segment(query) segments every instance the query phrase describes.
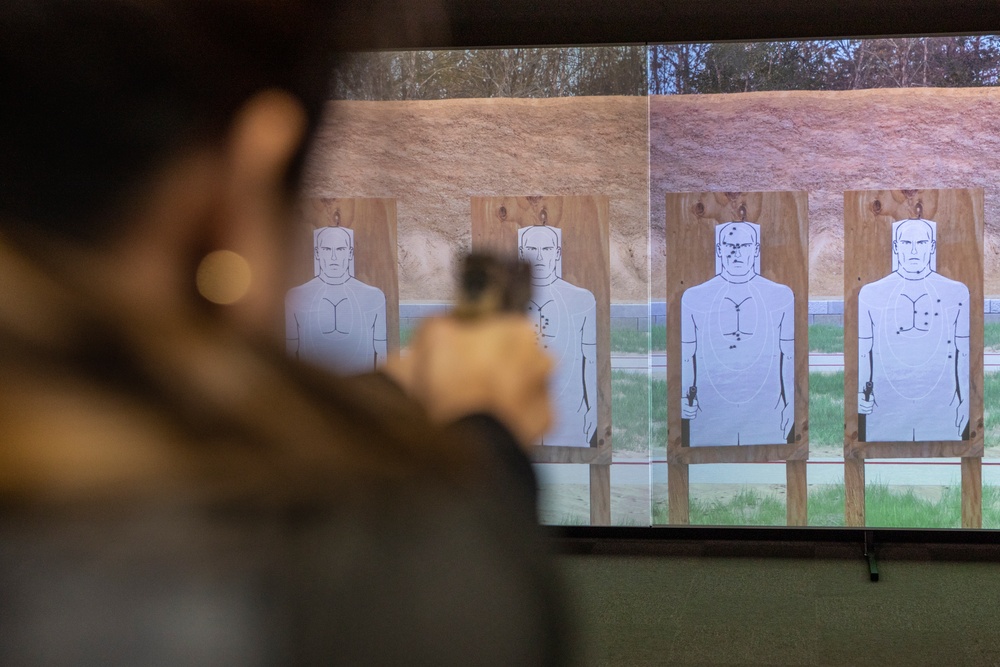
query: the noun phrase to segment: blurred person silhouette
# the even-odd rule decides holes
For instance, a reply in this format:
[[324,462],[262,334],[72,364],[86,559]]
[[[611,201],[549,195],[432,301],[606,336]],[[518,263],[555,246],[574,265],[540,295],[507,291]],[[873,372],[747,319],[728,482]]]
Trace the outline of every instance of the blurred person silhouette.
[[330,61],[327,47],[358,36],[361,12],[310,0],[9,0],[0,7],[0,76],[5,96],[0,119],[0,665],[350,664],[521,665],[564,663],[570,656],[557,587],[535,519],[534,477],[519,444],[538,440],[551,420],[545,389],[551,367],[526,319],[513,316],[466,322],[437,318],[417,334],[409,357],[386,374],[340,379],[286,357],[282,337],[285,247],[296,181],[324,100]]

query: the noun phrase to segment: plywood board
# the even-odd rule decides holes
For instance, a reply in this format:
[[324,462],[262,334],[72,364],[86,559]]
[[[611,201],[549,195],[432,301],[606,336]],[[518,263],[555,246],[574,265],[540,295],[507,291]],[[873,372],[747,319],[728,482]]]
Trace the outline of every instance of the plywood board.
[[[806,192],[691,192],[666,194],[668,410],[668,466],[678,467],[700,463],[779,461],[803,461],[808,458],[808,206]],[[772,429],[770,444],[728,444],[721,446],[690,446],[691,425],[685,423],[681,413],[682,400],[694,404],[685,394],[682,345],[682,297],[689,288],[715,284],[724,278],[716,230],[731,222],[750,222],[759,248],[755,272],[785,293],[792,292],[791,315],[794,325],[794,387],[784,388],[784,395],[794,407],[794,418],[787,431]],[[805,522],[805,465],[789,467],[789,521],[796,524]],[[670,487],[671,522],[686,522],[688,501],[684,484]],[[780,397],[781,375],[771,370],[768,383],[776,398]],[[732,414],[709,415],[699,411],[695,419],[712,419],[714,424],[723,424]],[[780,335],[776,333],[766,344],[771,355]],[[677,469],[669,479],[683,479],[687,474]],[[747,328],[736,324],[735,332]]]
[[358,280],[381,290],[386,298],[386,323],[387,345],[390,354],[399,349],[399,298],[396,200],[391,198],[309,198],[302,201],[302,213],[293,249],[293,272],[290,284],[297,285],[307,282],[315,276],[313,230],[323,227],[343,227],[353,230],[355,276]]
[[[983,223],[983,191],[979,188],[845,191],[844,343],[845,353],[845,460],[857,468],[867,458],[916,458],[961,456],[964,460],[983,456]],[[864,521],[864,498],[863,475],[845,474],[848,526]],[[971,484],[963,484],[963,524],[975,524],[982,498],[964,498],[965,491],[977,493]],[[961,433],[959,403],[950,396],[937,400],[940,387],[946,393],[958,391],[967,405],[967,428]],[[968,335],[968,380],[966,389],[959,368],[961,352],[954,341],[964,339]],[[925,257],[901,230],[922,229],[919,241],[929,249]],[[874,402],[871,416],[859,414],[859,394]],[[911,261],[929,268],[904,267],[896,271],[901,261]],[[859,339],[860,321],[867,322],[866,334]],[[900,254],[904,247],[911,248],[912,261]],[[896,222],[916,219],[900,228]],[[895,406],[898,395],[907,406]],[[893,334],[900,337],[898,346],[892,343]],[[893,421],[885,421],[888,414],[899,416]],[[930,371],[940,365],[942,373]]]
[[[611,435],[610,286],[608,224],[609,202],[606,196],[581,196],[547,197],[472,197],[472,249],[492,250],[516,256],[518,245],[518,230],[526,227],[544,225],[562,230],[562,280],[592,293],[596,303],[598,414],[595,447],[610,449]],[[575,447],[566,447],[569,456]]]
[[[591,519],[595,525],[610,523],[610,466],[612,455],[610,329],[609,198],[601,195],[579,196],[541,196],[473,197],[471,201],[472,225],[472,246],[474,250],[489,250],[514,257],[518,253],[520,229],[540,226],[559,229],[560,243],[561,280],[570,285],[590,292],[594,297],[596,339],[597,423],[591,440],[582,437],[571,445],[542,445],[534,448],[533,459],[538,462],[591,464]],[[566,442],[565,436],[556,442]]]
[[[863,458],[890,456],[927,457],[983,455],[983,315],[983,291],[983,191],[979,189],[950,189],[946,190],[856,190],[844,192],[844,399],[845,403],[844,454],[848,458],[860,450]],[[920,382],[923,370],[938,366],[936,358],[949,353],[956,330],[967,326],[955,324],[952,320],[965,317],[968,324],[968,393],[962,399],[968,402],[968,434],[964,439],[942,435],[932,425],[913,429],[913,438],[879,438],[871,427],[860,430],[859,421],[858,392],[866,383],[858,381],[863,369],[873,380],[872,393],[881,419],[889,409],[901,414],[888,397],[892,363],[900,367],[899,392]],[[945,286],[929,290],[937,293],[913,304],[913,324],[894,311],[892,305],[908,296],[906,291],[894,290],[891,304],[887,292],[884,309],[865,306],[867,321],[876,318],[873,355],[859,358],[859,298],[864,287],[890,278],[901,284],[915,285],[933,279]],[[894,273],[893,223],[903,220],[932,220],[936,229],[933,276],[909,281],[899,276],[919,274]],[[894,334],[911,347],[929,341],[925,351],[912,359],[889,353],[885,338]],[[909,400],[912,405],[928,404],[917,413],[943,415],[938,421],[946,427],[945,413],[954,413],[950,396],[937,403],[920,398]],[[955,280],[968,290],[968,303],[958,296],[951,305],[945,291],[957,289]],[[945,340],[937,340],[938,329]]]
[[[697,463],[801,459],[808,456],[808,354],[807,339],[808,323],[807,300],[808,263],[807,228],[807,197],[805,192],[710,193],[676,193],[667,195],[667,220],[668,376],[668,460],[679,462]],[[786,390],[793,400],[795,417],[791,443],[688,448],[682,441],[682,420],[680,410],[684,389],[682,380],[681,341],[681,299],[686,289],[706,283],[717,276],[715,227],[731,221],[744,221],[759,225],[760,242],[759,275],[767,280],[789,287],[794,297],[795,342],[794,346],[795,386]]]

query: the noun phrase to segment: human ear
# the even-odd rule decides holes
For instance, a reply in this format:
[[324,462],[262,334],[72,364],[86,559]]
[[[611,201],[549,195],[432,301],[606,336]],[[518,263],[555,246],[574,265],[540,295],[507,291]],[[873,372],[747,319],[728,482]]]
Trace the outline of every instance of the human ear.
[[[297,98],[281,90],[265,90],[251,97],[235,115],[224,145],[222,188],[218,195],[218,207],[205,241],[214,248],[232,250],[244,258],[251,269],[251,285],[245,297],[228,309],[231,314],[256,326],[280,316],[286,284],[288,259],[286,255],[288,222],[292,217],[294,200],[287,184],[287,171],[302,142],[308,122],[305,110]],[[315,248],[316,257],[319,258],[319,248]]]
[[254,193],[261,194],[260,187],[264,187],[267,194],[284,189],[286,171],[303,138],[307,123],[306,113],[300,101],[289,93],[277,89],[260,92],[246,102],[234,118],[227,143],[231,187],[239,191],[232,194],[253,197]]

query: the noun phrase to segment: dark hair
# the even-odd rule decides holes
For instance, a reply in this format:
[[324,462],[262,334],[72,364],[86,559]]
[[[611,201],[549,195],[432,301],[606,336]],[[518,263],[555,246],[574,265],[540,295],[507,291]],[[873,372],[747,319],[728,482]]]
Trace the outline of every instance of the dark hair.
[[0,139],[0,225],[12,230],[19,227],[57,234],[76,241],[95,242],[110,237],[126,217],[118,211],[168,157],[196,144],[217,141],[241,105],[257,91],[276,86],[301,98],[315,127],[325,97],[332,62],[330,44],[335,42],[330,25],[334,3],[317,0],[4,0],[0,9]]

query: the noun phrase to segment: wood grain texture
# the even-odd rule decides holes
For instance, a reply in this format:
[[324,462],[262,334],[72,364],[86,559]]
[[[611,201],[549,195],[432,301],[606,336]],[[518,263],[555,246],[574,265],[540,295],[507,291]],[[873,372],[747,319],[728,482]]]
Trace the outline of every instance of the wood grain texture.
[[786,461],[786,523],[790,526],[804,526],[808,524],[808,499],[807,464],[805,460]]
[[[809,455],[808,446],[804,444],[780,445],[728,446],[710,447],[705,446],[693,447],[680,447],[674,452],[668,452],[668,462],[682,464],[699,464],[724,462],[757,463],[780,461],[807,460]],[[722,460],[733,456],[728,452],[741,449],[738,461]]]
[[670,524],[679,525],[687,525],[690,521],[689,468],[688,464],[668,463],[668,519]]
[[610,464],[612,460],[612,454],[609,447],[574,447],[552,446],[533,446],[530,451],[530,458],[537,463],[562,463],[585,464]]
[[[803,460],[808,459],[808,207],[807,192],[706,192],[670,193],[666,195],[667,297],[668,462],[673,466],[701,463],[728,463]],[[686,289],[707,281],[715,275],[715,225],[741,219],[760,225],[760,275],[791,288],[795,299],[794,318],[796,332],[794,405],[795,409],[794,444],[705,447],[684,447],[681,436],[682,422],[679,408],[682,396],[681,377],[681,297]],[[673,502],[682,502],[687,507],[689,501],[670,486],[671,523],[674,519]],[[805,500],[795,498],[796,513],[803,509],[797,505]],[[687,509],[676,514],[677,518],[687,515]]]
[[[983,303],[983,250],[984,194],[982,189],[934,189],[849,191],[844,193],[845,243],[844,288],[845,425],[844,442],[846,501],[845,511],[848,525],[864,525],[864,484],[863,467],[865,458],[918,458],[963,457],[963,480],[966,460],[982,457],[984,446],[983,357],[984,316],[981,308],[970,308],[969,441],[869,442],[858,441],[858,298],[862,287],[892,273],[892,222],[920,217],[937,222],[937,273],[968,286],[971,304]],[[977,494],[975,498],[965,498],[966,486],[963,481],[963,523],[967,506],[972,509],[981,506],[981,485],[969,485],[968,492]],[[861,466],[861,476],[849,470]]]
[[354,254],[355,278],[382,291],[386,299],[387,350],[391,354],[399,350],[399,293],[396,200],[391,198],[310,198],[302,201],[302,215],[295,238],[292,284],[297,285],[307,282],[315,276],[313,265],[314,253],[313,229],[340,226],[354,231]]
[[962,498],[962,528],[982,528],[982,457],[962,457],[961,462]]
[[984,451],[983,443],[977,443],[970,441],[925,441],[923,442],[865,442],[863,447],[856,447],[855,450],[861,450],[864,458],[890,459],[895,458],[937,458],[982,456]]
[[863,458],[845,458],[845,471],[844,475],[845,489],[845,522],[847,527],[864,527],[866,520],[865,495],[865,463]]
[[589,469],[590,475],[590,520],[592,526],[607,526],[611,524],[610,474],[611,467],[608,463],[598,465],[591,465]]
[[[610,281],[609,198],[603,195],[539,196],[471,197],[472,231],[472,249],[489,250],[509,256],[517,256],[517,231],[523,227],[543,224],[562,229],[562,278],[571,284],[590,290],[596,301],[598,413],[595,447],[544,446],[533,448],[533,461],[554,463],[588,463],[598,467],[611,464],[612,443],[610,332]],[[610,475],[591,473],[591,515],[610,519]]]

